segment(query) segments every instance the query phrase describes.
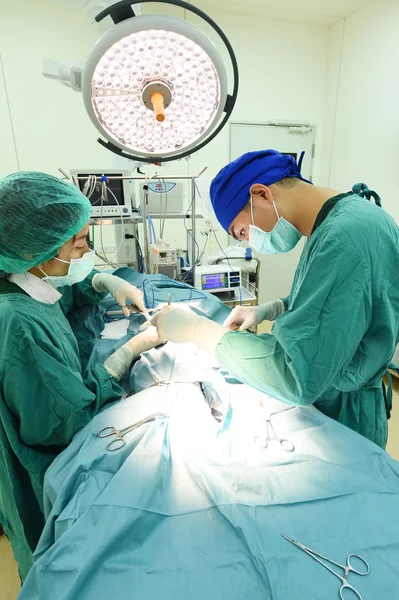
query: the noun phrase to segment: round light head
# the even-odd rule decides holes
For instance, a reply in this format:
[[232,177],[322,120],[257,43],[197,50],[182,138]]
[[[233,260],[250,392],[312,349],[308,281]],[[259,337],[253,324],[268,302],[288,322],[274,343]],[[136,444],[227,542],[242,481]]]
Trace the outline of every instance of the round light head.
[[92,50],[84,70],[82,90],[86,109],[93,123],[105,138],[120,149],[143,159],[170,157],[192,149],[208,136],[217,124],[225,106],[227,94],[227,77],[221,57],[210,39],[196,27],[181,19],[158,15],[145,15],[127,19],[107,31]]

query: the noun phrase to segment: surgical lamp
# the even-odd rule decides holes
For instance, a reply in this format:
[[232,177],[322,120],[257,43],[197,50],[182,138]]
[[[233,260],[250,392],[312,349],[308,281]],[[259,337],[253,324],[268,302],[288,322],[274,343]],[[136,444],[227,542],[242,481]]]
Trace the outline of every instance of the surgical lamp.
[[169,161],[187,156],[203,147],[220,132],[230,116],[236,101],[238,89],[238,66],[232,47],[221,29],[206,13],[182,0],[161,0],[162,3],[180,7],[197,15],[216,31],[228,51],[234,76],[233,91],[229,95],[226,70],[222,59],[215,45],[199,28],[179,18],[156,14],[135,16],[132,6],[155,0],[139,0],[132,2],[124,0],[109,7],[96,16],[97,23],[110,15],[115,24],[102,35],[91,52],[83,71],[82,90],[85,106],[92,122],[105,139],[99,138],[99,143],[122,157],[145,162]]

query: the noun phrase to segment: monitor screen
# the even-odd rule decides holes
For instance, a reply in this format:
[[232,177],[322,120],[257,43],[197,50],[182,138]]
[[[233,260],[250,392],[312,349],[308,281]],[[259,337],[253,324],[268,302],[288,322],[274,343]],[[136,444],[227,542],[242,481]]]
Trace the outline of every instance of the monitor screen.
[[226,273],[213,273],[211,274],[205,274],[201,276],[201,286],[203,290],[218,289],[228,287],[228,279]]
[[[111,206],[125,205],[125,201],[123,185],[123,179],[111,179],[106,183],[108,190],[107,190],[102,204],[104,207]],[[101,182],[98,182],[94,191],[89,200],[90,200],[92,206],[101,207]],[[90,174],[79,173],[78,177],[79,187],[82,192],[85,184]],[[122,174],[114,173],[113,172],[112,177],[122,177]],[[102,176],[97,173],[96,176],[98,179]],[[114,193],[112,194],[109,190],[110,190]],[[104,175],[107,176],[106,172]]]

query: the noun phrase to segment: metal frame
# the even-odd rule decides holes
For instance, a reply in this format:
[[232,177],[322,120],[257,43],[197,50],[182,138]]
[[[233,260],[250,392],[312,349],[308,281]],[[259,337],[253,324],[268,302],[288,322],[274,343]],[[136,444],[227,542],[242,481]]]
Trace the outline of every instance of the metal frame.
[[[197,176],[179,176],[175,177],[169,176],[161,177],[165,180],[182,180],[191,181],[191,196],[192,200],[190,213],[186,213],[180,216],[185,219],[187,215],[191,213],[192,249],[193,264],[191,269],[194,281],[196,262],[194,259],[196,255],[196,245],[195,241],[196,229],[196,219],[198,218],[196,214],[196,185],[195,180],[201,176],[207,167],[204,167]],[[147,272],[149,265],[149,245],[147,225],[147,215],[146,206],[148,202],[148,186],[146,190],[144,186],[144,200],[141,205],[142,211],[143,232],[144,242],[144,263],[145,271]],[[117,179],[148,182],[153,177],[141,176],[126,176],[120,177],[114,176],[107,179]],[[105,218],[97,221],[99,224],[103,221],[112,221],[112,224],[117,224],[119,219],[109,219]],[[126,221],[123,219],[119,220],[122,222],[130,222],[133,220],[131,217],[127,217]],[[85,178],[76,177],[77,180]],[[172,216],[172,218],[179,218],[176,216]],[[135,222],[139,222],[138,220],[134,219]],[[92,224],[97,224],[93,222]]]

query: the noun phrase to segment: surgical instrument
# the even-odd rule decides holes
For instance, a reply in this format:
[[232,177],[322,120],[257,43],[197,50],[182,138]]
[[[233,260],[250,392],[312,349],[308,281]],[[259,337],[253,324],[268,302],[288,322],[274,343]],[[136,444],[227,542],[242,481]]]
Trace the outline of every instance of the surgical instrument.
[[[131,314],[130,316],[140,315],[142,316],[148,321],[152,318],[150,317],[144,313],[143,313],[131,305],[127,305],[127,308],[130,310]],[[120,316],[124,318],[126,318],[123,311],[121,309],[117,310],[110,310],[106,311],[106,315],[111,317],[112,316]],[[148,309],[149,314],[155,312],[153,311],[158,311],[158,309]]]
[[126,434],[138,428],[142,425],[149,422],[154,420],[160,416],[167,417],[167,414],[162,412],[157,412],[123,429],[119,430],[111,426],[106,426],[101,429],[97,434],[98,437],[103,438],[109,437],[115,435],[115,438],[109,442],[107,446],[107,450],[112,452],[120,449],[126,445],[126,440],[123,438]]
[[[367,561],[362,557],[356,554],[349,554],[346,560],[346,565],[343,565],[332,560],[312,550],[301,543],[294,540],[283,534],[280,535],[284,538],[305,552],[336,576],[342,582],[339,592],[340,600],[345,600],[344,594],[344,590],[348,589],[357,596],[358,600],[362,600],[362,597],[358,591],[351,585],[347,581],[349,573],[352,572],[358,575],[363,576],[369,575],[370,567]],[[355,558],[362,562],[366,569],[366,571],[360,571],[351,565],[351,558]],[[343,569],[344,573],[342,576],[322,561],[324,560]]]
[[276,434],[271,421],[271,416],[267,419],[265,419],[266,432],[266,436],[255,436],[254,441],[260,449],[266,449],[271,441],[277,440],[282,448],[285,452],[293,452],[295,449],[294,443],[285,438],[279,438]]
[[[134,305],[131,304],[126,306],[131,311],[131,316],[138,314],[143,316],[147,321],[152,320],[150,316],[138,310],[138,308]],[[106,311],[107,316],[114,317],[119,317],[117,316],[125,317],[124,312],[120,309],[118,310],[110,310]],[[171,295],[169,292],[167,303],[169,307],[171,304]],[[160,310],[153,308],[148,310],[149,313],[153,312],[157,312]]]

